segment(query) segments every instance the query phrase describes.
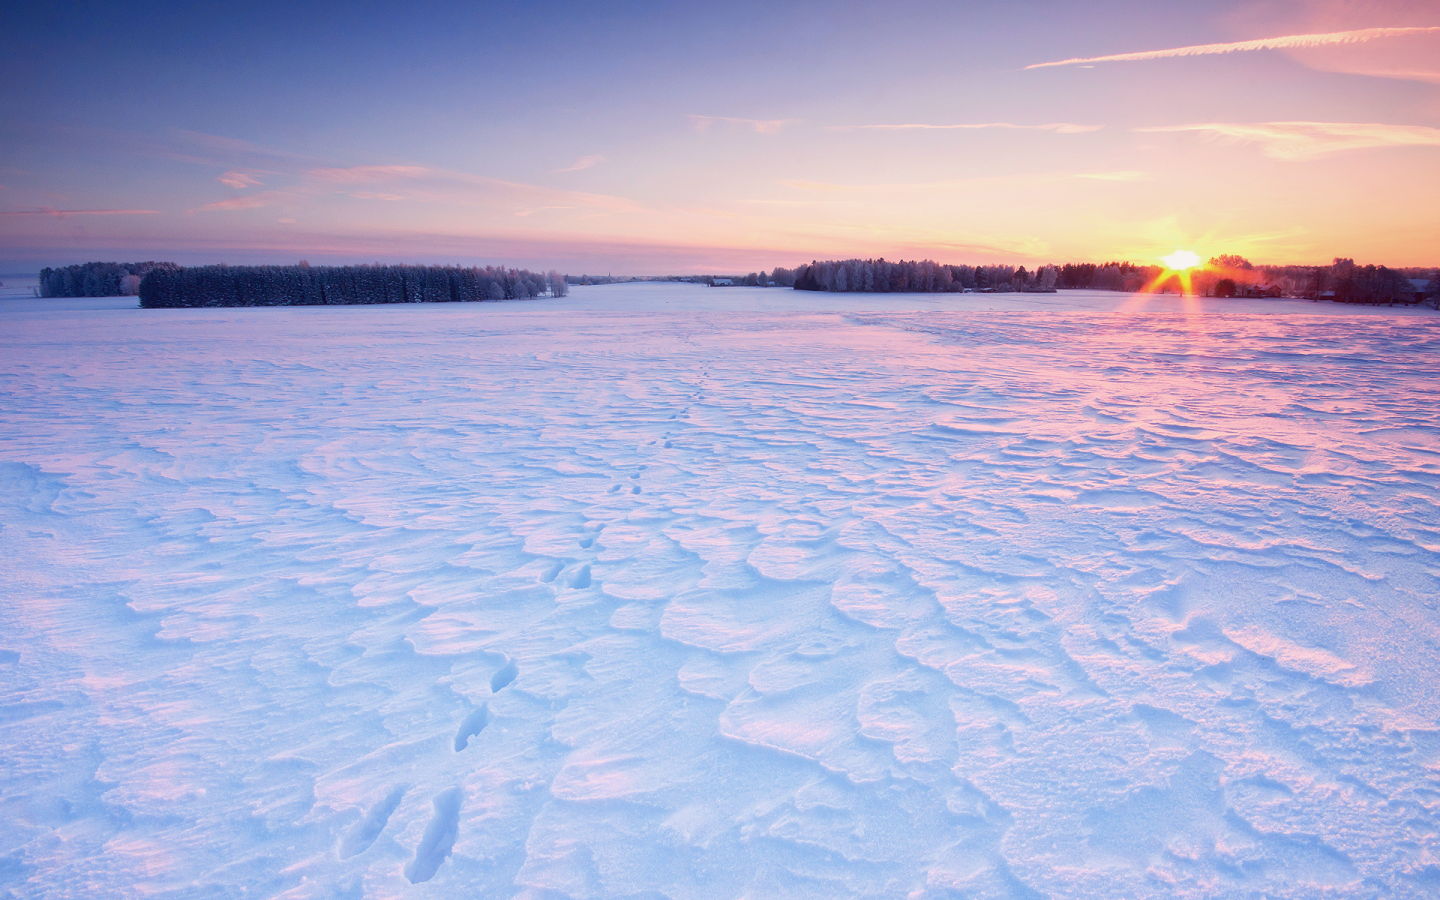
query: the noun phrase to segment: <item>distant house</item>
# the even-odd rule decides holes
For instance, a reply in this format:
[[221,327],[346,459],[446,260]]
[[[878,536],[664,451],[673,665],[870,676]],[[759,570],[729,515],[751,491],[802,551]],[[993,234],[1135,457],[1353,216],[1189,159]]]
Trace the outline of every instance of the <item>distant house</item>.
[[711,286],[734,286],[734,280],[730,278],[716,278],[711,281]]
[[1427,279],[1419,278],[1412,278],[1407,279],[1412,287],[1412,298],[1410,302],[1418,304],[1425,300],[1429,292],[1429,283]]
[[1283,292],[1279,285],[1264,283],[1240,286],[1235,296],[1247,298],[1280,298]]

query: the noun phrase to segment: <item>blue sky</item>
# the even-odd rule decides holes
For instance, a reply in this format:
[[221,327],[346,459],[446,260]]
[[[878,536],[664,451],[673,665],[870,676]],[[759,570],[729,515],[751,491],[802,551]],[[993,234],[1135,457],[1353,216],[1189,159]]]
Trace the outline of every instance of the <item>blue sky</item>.
[[[1440,244],[1440,7],[1422,2],[1095,3],[982,4],[635,4],[276,4],[201,10],[175,3],[36,5],[11,15],[0,102],[0,267],[14,271],[97,258],[246,262],[434,261],[639,273],[748,270],[836,256],[932,257],[947,262],[1034,262],[1149,257],[1183,247],[1279,262],[1323,262],[1338,254],[1395,265],[1435,264]],[[1270,38],[1278,45],[1027,68],[1037,64]]]

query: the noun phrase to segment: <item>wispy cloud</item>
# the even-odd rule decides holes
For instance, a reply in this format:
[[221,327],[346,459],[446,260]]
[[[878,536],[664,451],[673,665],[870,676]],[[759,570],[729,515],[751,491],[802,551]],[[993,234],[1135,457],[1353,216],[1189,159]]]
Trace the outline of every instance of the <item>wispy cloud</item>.
[[1144,127],[1135,130],[1143,132],[1193,132],[1245,143],[1258,143],[1263,153],[1274,159],[1289,161],[1308,160],[1343,151],[1385,147],[1414,146],[1440,146],[1440,127],[1353,123],[1270,122],[1253,124],[1215,123]]
[[718,124],[737,126],[750,129],[763,134],[772,134],[777,132],[784,126],[788,124],[794,124],[796,120],[784,119],[765,120],[759,119],[719,116],[692,115],[688,116],[694,128],[698,131],[705,131]]
[[554,170],[555,173],[559,173],[583,170],[587,169],[607,161],[606,157],[599,155],[587,155],[579,158],[570,166]]
[[1140,171],[1115,171],[1113,172],[1083,173],[1077,173],[1076,177],[1086,179],[1106,181],[1130,181],[1143,180],[1149,177],[1148,173]]
[[292,167],[296,165],[315,164],[321,161],[305,155],[264,147],[244,140],[173,128],[168,130],[166,137],[158,140],[121,134],[111,135],[109,139],[130,146],[139,151],[169,159],[203,165],[219,165],[235,170],[247,168],[251,171],[268,167]]
[[1123,61],[1133,61],[1204,55],[1213,55],[1256,50],[1302,48],[1358,43],[1384,38],[1423,34],[1440,33],[1440,26],[1417,27],[1384,27],[1325,33],[1282,36],[1248,41],[1195,45],[1175,48],[1071,59],[1033,64],[1024,68],[1029,69]]
[[801,180],[786,180],[779,183],[783,186],[806,191],[831,192],[855,192],[864,189],[859,186],[847,185]]
[[239,210],[261,208],[275,205],[282,202],[295,199],[296,195],[292,191],[264,191],[258,194],[232,198],[203,205],[194,211],[212,211]]
[[781,186],[808,192],[837,194],[861,192],[878,192],[894,194],[904,192],[932,194],[949,190],[974,189],[979,187],[1006,188],[1060,184],[1077,176],[1067,172],[1033,172],[1002,175],[988,175],[922,182],[894,182],[859,184],[844,184],[803,180],[783,180],[779,182]]
[[199,206],[191,212],[248,210],[281,205],[311,205],[324,202],[324,198],[340,196],[357,200],[406,201],[411,203],[488,208],[492,210],[529,213],[549,209],[585,210],[597,214],[633,211],[639,207],[624,198],[542,187],[420,165],[366,165],[345,167],[312,167],[294,173],[295,183],[285,187],[217,201]]
[[323,182],[341,184],[370,184],[390,182],[403,179],[419,178],[429,174],[434,170],[420,166],[391,165],[387,166],[359,166],[344,168],[319,168],[309,169],[306,173],[310,178]]
[[177,128],[172,128],[171,132],[189,143],[226,152],[252,154],[274,157],[289,157],[291,154],[280,154],[272,150],[245,140],[214,135]]
[[249,187],[258,186],[263,183],[252,175],[244,172],[234,171],[230,171],[225,173],[217,178],[222,184],[237,189],[243,189]]
[[929,124],[916,123],[827,126],[828,130],[842,131],[851,130],[970,130],[993,129],[1035,130],[1069,134],[1092,132],[1102,129],[1102,125],[1082,125],[1070,123],[1054,123],[1030,125],[997,122],[993,123]]
[[127,215],[149,215],[158,214],[157,210],[120,209],[99,209],[61,210],[44,207],[20,210],[0,211],[0,216],[9,217],[34,216],[43,216],[59,218],[64,218],[72,216],[104,216]]

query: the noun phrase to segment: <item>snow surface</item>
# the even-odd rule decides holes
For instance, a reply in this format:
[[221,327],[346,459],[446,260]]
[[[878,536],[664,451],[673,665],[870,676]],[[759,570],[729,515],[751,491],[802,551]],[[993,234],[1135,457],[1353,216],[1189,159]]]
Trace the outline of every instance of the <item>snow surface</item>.
[[142,311],[130,299],[0,301],[0,894],[27,897],[841,898],[846,897],[1414,897],[1440,894],[1440,589],[1440,323],[1435,314],[1270,301],[1202,301],[1072,293],[1040,297],[830,296],[761,289],[620,285],[577,289],[569,299],[493,305]]

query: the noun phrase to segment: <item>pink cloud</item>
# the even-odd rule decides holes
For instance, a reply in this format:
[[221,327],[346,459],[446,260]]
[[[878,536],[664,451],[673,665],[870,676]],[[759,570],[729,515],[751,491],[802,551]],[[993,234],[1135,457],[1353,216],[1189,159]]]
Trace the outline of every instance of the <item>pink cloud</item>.
[[243,189],[249,187],[257,186],[263,184],[258,179],[247,173],[236,171],[230,171],[218,177],[219,181],[227,186],[237,189]]
[[706,131],[716,124],[724,124],[751,129],[758,133],[771,134],[778,132],[782,127],[788,124],[794,124],[795,120],[784,119],[766,120],[747,118],[719,116],[690,115],[689,118],[697,131]]
[[1307,160],[1348,150],[1406,146],[1440,147],[1440,128],[1416,126],[1358,123],[1269,122],[1248,124],[1228,123],[1213,123],[1137,128],[1142,132],[1193,132],[1245,143],[1258,143],[1264,154],[1274,159],[1290,161]]
[[574,162],[571,166],[554,170],[554,172],[558,173],[583,170],[607,161],[606,157],[598,155],[582,156]]
[[[633,211],[640,207],[624,198],[550,188],[423,166],[390,165],[386,166],[327,167],[305,170],[303,182],[293,186],[246,196],[229,198],[206,204],[193,211],[213,211],[253,209],[282,203],[317,203],[327,196],[338,194],[361,200],[403,201],[451,206],[491,207],[529,212],[545,209],[587,209],[602,213]],[[350,190],[367,186],[400,188],[389,190]],[[393,183],[405,181],[403,189]]]
[[1077,173],[1076,177],[1086,179],[1105,181],[1132,181],[1148,179],[1149,175],[1144,171],[1125,170],[1119,171],[1088,173]]
[[10,217],[31,216],[43,216],[59,218],[74,216],[103,216],[126,215],[140,215],[159,214],[154,210],[91,209],[87,210],[59,210],[51,208],[36,208],[26,210],[0,211],[0,216]]
[[827,126],[828,130],[842,131],[849,130],[981,130],[985,129],[1036,130],[1067,134],[1087,133],[1100,130],[1103,126],[1099,125],[1082,125],[1070,123],[1055,123],[1031,125],[1022,125],[1002,122],[992,123],[939,124],[921,124],[917,123],[838,126]]
[[804,180],[786,180],[779,183],[783,186],[802,190],[824,192],[853,192],[863,190],[860,186],[837,184]]
[[315,180],[339,184],[370,184],[405,179],[418,178],[432,173],[431,168],[419,166],[392,165],[388,166],[360,166],[345,168],[317,168],[308,170],[306,174]]
[[179,129],[170,129],[171,133],[177,137],[184,143],[216,153],[224,154],[231,157],[240,156],[263,159],[280,162],[301,163],[316,161],[311,157],[287,151],[271,149],[248,141]]
[[198,207],[196,211],[238,210],[260,208],[273,205],[282,201],[293,199],[293,194],[281,191],[269,191],[258,194],[233,198],[215,202]]

